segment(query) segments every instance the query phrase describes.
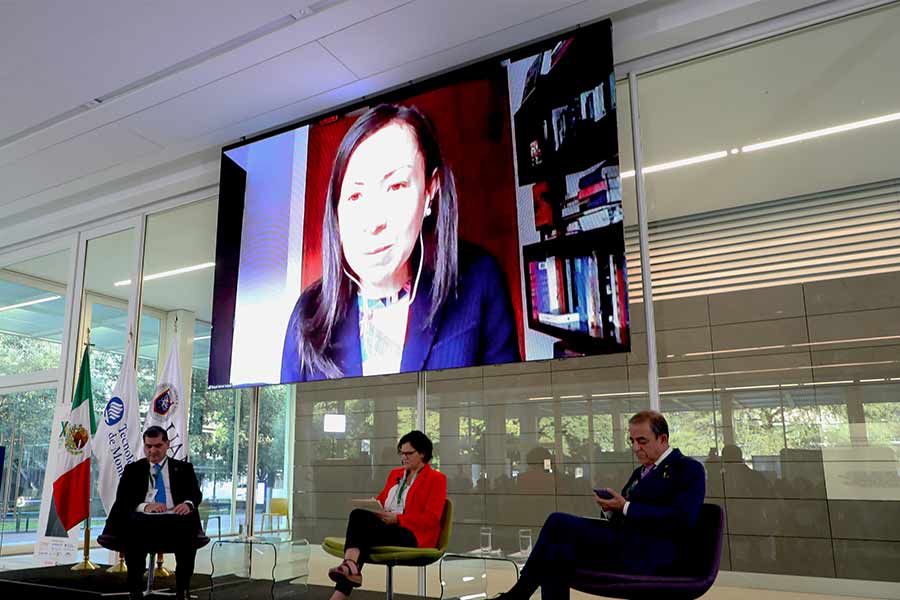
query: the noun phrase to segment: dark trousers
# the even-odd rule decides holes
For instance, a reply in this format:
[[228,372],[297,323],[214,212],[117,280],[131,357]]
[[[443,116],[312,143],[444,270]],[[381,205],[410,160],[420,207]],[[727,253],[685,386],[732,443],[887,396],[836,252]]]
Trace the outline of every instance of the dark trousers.
[[[360,556],[357,562],[360,569],[368,559],[370,550],[374,546],[398,546],[417,547],[417,541],[413,532],[398,525],[389,525],[385,523],[373,512],[363,509],[354,509],[350,514],[346,531],[345,550],[355,548],[360,551]],[[348,596],[352,589],[348,584],[339,583],[334,588]]]
[[551,514],[546,520],[539,536],[522,570],[520,579],[514,588],[514,596],[518,598],[529,598],[539,586],[543,600],[566,600],[570,597],[569,588],[574,572],[580,566],[594,566],[601,564],[613,572],[621,568],[621,532],[618,528],[598,519],[590,519],[559,512]]
[[148,548],[159,547],[159,544],[144,544],[144,540],[166,540],[165,548],[174,550],[176,561],[176,591],[184,591],[188,589],[195,565],[196,547],[196,527],[194,522],[195,516],[161,515],[147,515],[135,513],[128,518],[128,537],[130,542],[125,549],[124,556],[128,570],[128,583],[130,593],[142,589],[142,577],[146,569]]
[[[128,571],[127,573],[129,592],[141,591],[143,587],[142,577],[146,569],[148,553],[143,551],[135,550],[128,550],[124,556]],[[175,578],[176,582],[176,591],[182,592],[188,589],[194,571],[196,552],[195,548],[175,552],[176,566]]]

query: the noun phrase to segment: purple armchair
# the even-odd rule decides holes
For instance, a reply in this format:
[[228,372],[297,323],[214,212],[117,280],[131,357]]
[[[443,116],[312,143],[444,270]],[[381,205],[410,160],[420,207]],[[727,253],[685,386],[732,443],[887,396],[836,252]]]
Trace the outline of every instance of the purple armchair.
[[693,600],[704,594],[715,581],[719,569],[724,529],[724,511],[716,504],[704,504],[701,508],[697,531],[692,550],[679,565],[680,575],[641,575],[610,573],[583,569],[576,571],[571,587],[582,592],[600,596],[633,600],[646,600],[664,598],[668,600]]

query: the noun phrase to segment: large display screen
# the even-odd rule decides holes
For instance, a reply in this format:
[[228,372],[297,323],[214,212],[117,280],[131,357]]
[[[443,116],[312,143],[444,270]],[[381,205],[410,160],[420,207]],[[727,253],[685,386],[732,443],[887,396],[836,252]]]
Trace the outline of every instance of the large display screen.
[[493,364],[628,351],[630,339],[610,21],[605,22],[370,100],[317,121],[299,124],[224,148],[222,157],[209,385],[215,387],[285,383]]

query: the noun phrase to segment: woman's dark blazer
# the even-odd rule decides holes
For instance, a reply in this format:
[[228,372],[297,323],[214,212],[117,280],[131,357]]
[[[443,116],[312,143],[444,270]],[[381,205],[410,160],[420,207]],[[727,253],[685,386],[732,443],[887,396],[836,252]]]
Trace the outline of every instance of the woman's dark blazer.
[[[505,276],[494,258],[478,247],[460,242],[457,292],[449,296],[429,327],[424,326],[430,309],[430,295],[433,272],[423,269],[416,296],[410,310],[407,334],[399,372],[440,369],[521,361],[515,318]],[[313,286],[303,293],[294,308],[288,324],[283,348],[281,383],[326,379],[325,373],[307,366],[301,367],[298,354],[298,329],[302,315],[312,313],[307,304],[318,301],[319,286]],[[346,377],[362,376],[358,303],[352,300],[337,324],[330,355]]]

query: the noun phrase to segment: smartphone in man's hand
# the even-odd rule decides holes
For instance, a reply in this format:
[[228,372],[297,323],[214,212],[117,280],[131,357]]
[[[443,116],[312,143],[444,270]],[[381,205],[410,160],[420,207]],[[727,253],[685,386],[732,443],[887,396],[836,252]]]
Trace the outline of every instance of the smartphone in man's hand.
[[613,495],[604,488],[596,488],[592,491],[600,498],[604,500],[609,500],[613,498]]

